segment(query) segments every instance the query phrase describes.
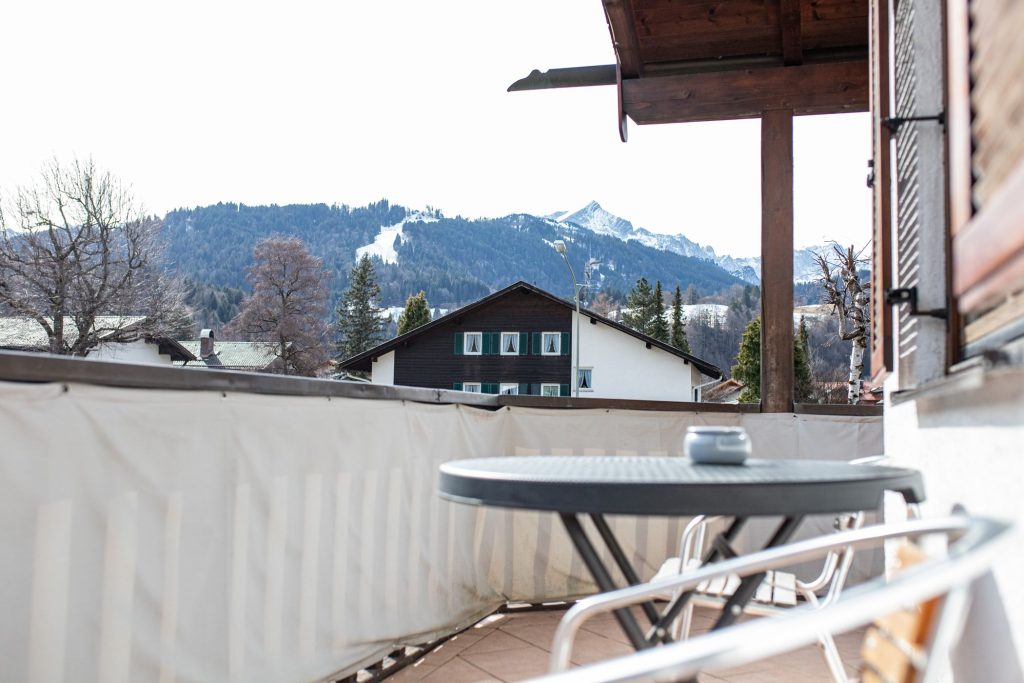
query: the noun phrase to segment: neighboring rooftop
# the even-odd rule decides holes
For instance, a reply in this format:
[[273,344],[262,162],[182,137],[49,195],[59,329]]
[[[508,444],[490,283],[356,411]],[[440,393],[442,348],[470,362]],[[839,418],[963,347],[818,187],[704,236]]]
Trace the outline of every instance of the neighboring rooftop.
[[201,357],[201,340],[187,340],[178,342],[195,356],[197,360],[174,363],[178,365],[186,365],[190,367],[205,366],[210,368],[253,371],[265,371],[278,360],[276,344],[268,342],[226,341],[217,341],[211,354],[205,357]]
[[[0,348],[45,351],[49,349],[49,341],[46,331],[42,325],[33,318],[21,316],[1,316],[0,321]],[[145,316],[96,316],[95,327],[99,332],[100,338],[137,326],[146,319]],[[64,320],[65,337],[68,343],[73,344],[78,337],[78,330],[72,317],[68,316]]]

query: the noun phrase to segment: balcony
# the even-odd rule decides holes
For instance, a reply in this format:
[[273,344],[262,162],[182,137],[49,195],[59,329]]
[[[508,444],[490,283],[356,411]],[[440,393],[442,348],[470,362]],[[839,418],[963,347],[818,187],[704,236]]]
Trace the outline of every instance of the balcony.
[[[446,460],[492,455],[567,454],[679,454],[685,427],[696,424],[743,425],[752,436],[757,456],[850,459],[882,450],[882,425],[878,409],[844,410],[850,414],[760,413],[745,407],[494,396],[203,370],[120,364],[0,352],[0,416],[3,520],[0,598],[8,615],[0,648],[9,680],[180,680],[314,681],[347,678],[404,646],[431,642],[471,626],[509,602],[538,603],[584,596],[596,590],[554,515],[475,508],[443,502],[435,493],[436,468]],[[685,519],[613,518],[612,526],[647,579],[675,547]],[[805,535],[827,530],[830,520],[818,520],[803,526]],[[867,558],[859,573],[878,571],[878,558]]]

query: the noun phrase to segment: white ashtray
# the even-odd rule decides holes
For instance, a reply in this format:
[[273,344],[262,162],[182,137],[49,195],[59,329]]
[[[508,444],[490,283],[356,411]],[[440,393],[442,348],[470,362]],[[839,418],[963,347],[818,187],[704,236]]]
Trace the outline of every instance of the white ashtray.
[[684,454],[695,463],[703,464],[742,465],[751,453],[751,442],[745,430],[741,427],[726,427],[703,426],[688,428],[684,441]]

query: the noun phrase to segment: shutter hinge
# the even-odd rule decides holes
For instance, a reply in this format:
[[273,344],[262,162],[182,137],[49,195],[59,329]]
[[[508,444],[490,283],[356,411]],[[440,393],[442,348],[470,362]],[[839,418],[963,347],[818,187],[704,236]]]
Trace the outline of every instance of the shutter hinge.
[[889,289],[885,291],[885,304],[892,306],[908,303],[910,307],[910,316],[926,316],[944,319],[948,319],[948,309],[944,309],[918,310],[916,286],[910,288],[899,288]]
[[897,134],[901,126],[910,122],[915,122],[934,121],[941,125],[945,126],[945,112],[940,112],[936,115],[924,116],[894,117],[889,117],[881,119],[881,124],[889,129],[893,134]]

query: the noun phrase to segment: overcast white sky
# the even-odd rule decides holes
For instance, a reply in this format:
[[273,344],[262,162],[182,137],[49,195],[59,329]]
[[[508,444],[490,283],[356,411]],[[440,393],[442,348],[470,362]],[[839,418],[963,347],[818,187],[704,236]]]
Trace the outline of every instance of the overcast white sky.
[[[610,211],[654,232],[679,233],[738,257],[759,253],[759,123],[753,121],[639,127],[631,124],[628,144],[617,140],[614,87],[505,93],[506,86],[534,69],[612,63],[613,54],[599,0],[522,0],[506,3],[465,0],[345,2],[58,2],[34,0],[0,4],[0,64],[4,64],[4,108],[0,130],[0,190],[31,182],[47,157],[88,156],[133,185],[136,194],[153,213],[228,200],[252,204],[307,202],[362,204],[384,198],[410,207],[436,206],[449,215],[496,216],[519,211],[540,214],[578,208],[594,198]],[[870,196],[864,182],[869,151],[868,115],[798,118],[796,133],[796,240],[798,247],[830,239],[859,244],[869,241]]]

